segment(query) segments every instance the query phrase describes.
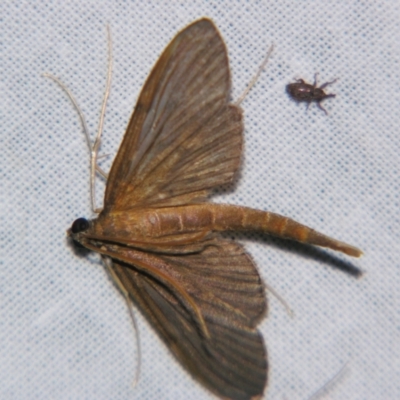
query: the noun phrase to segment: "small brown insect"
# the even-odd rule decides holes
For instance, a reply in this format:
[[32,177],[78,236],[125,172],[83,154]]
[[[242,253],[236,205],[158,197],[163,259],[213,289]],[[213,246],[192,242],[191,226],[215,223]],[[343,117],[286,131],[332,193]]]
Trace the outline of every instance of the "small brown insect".
[[338,80],[336,79],[330,82],[325,83],[319,87],[317,87],[317,72],[314,77],[314,82],[312,85],[306,82],[302,79],[298,79],[295,83],[291,83],[286,86],[286,90],[290,97],[299,102],[308,102],[307,109],[312,101],[316,102],[319,108],[327,114],[327,112],[322,106],[320,102],[327,98],[335,97],[335,94],[326,94],[323,89],[329,85],[334,83]]
[[160,57],[145,83],[108,177],[103,209],[97,218],[89,221],[81,218],[73,223],[68,235],[79,244],[102,255],[120,289],[138,305],[179,361],[202,383],[221,398],[242,400],[259,398],[263,394],[267,381],[268,364],[263,338],[256,328],[268,310],[264,285],[253,261],[241,244],[222,238],[220,231],[258,231],[301,242],[326,247],[357,257],[362,254],[359,249],[326,236],[286,217],[241,206],[211,203],[205,200],[215,187],[232,182],[240,164],[243,144],[242,108],[229,103],[231,88],[227,49],[213,22],[207,19],[202,19],[188,26],[173,39]]

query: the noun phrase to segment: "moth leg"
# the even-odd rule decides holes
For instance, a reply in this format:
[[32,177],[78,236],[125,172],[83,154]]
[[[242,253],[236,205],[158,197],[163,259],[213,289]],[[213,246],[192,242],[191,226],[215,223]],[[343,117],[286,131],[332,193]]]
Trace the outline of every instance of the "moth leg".
[[[96,169],[103,177],[104,178],[107,180],[109,174],[105,172],[105,171],[101,169],[99,165],[96,165]],[[104,154],[99,156],[98,154],[97,159],[98,161],[100,158],[104,158],[109,156],[111,154],[107,153],[109,154]]]
[[264,282],[264,285],[268,292],[269,292],[282,304],[286,311],[288,315],[292,318],[294,317],[294,313],[292,309],[291,309],[289,305],[281,295],[271,286]]
[[[95,167],[97,172],[102,176],[103,176],[103,178],[107,180],[108,179],[108,175],[102,168],[97,165]],[[95,210],[99,210],[98,208]],[[98,156],[97,158],[99,158]]]
[[128,292],[116,274],[113,267],[112,260],[108,257],[102,256],[103,261],[106,267],[108,272],[114,283],[120,291],[124,298],[127,304],[130,315],[136,335],[137,362],[137,367],[135,373],[133,384],[134,388],[137,384],[140,378],[141,360],[141,352],[139,331],[134,313],[133,312],[133,304]]
[[319,399],[323,395],[327,393],[333,389],[333,387],[337,385],[345,376],[348,370],[347,365],[348,367],[348,362],[346,362],[334,376],[319,389],[308,398],[308,400],[315,400]]
[[185,305],[187,307],[192,310],[194,315],[197,320],[201,330],[205,337],[209,338],[210,334],[200,309],[190,295],[178,281],[163,271],[163,260],[149,254],[140,252],[130,248],[128,255],[111,251],[104,245],[100,247],[95,246],[86,240],[83,244],[85,247],[102,255],[110,257],[129,265],[134,265],[137,270],[142,271],[150,275],[164,284],[173,288],[175,292],[179,294],[181,300]]
[[237,106],[239,106],[253,87],[257,81],[262,72],[266,65],[274,48],[274,44],[272,44],[269,49],[267,53],[258,70],[252,79],[247,87],[239,97],[235,103],[233,103]]

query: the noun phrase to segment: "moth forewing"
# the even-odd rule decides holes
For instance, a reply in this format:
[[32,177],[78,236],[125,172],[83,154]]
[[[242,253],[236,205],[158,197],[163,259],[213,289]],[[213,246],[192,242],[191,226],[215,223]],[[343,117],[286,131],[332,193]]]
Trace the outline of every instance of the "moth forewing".
[[229,103],[231,85],[226,47],[214,24],[209,19],[201,19],[188,26],[174,38],[160,57],[145,83],[108,178],[103,209],[98,218],[91,221],[80,219],[73,223],[69,233],[75,241],[105,257],[123,292],[134,300],[180,362],[202,383],[221,398],[236,399],[253,399],[261,397],[267,383],[268,364],[263,339],[256,327],[268,310],[264,286],[252,259],[240,244],[223,239],[218,232],[255,230],[290,239],[331,248],[358,257],[362,252],[354,247],[321,234],[286,217],[245,207],[206,202],[206,197],[215,187],[232,181],[240,163],[243,138],[242,109]]

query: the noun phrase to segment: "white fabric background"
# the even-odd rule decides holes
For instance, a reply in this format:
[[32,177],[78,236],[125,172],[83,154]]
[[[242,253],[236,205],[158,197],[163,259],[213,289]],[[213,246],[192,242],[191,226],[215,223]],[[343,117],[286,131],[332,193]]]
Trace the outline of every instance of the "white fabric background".
[[[136,388],[132,388],[136,359],[135,336],[125,302],[108,277],[97,256],[78,257],[67,243],[65,232],[76,217],[91,216],[89,196],[89,156],[77,114],[65,94],[53,82],[40,76],[45,72],[54,73],[69,87],[82,107],[92,135],[97,127],[106,74],[106,22],[111,26],[114,49],[113,83],[106,118],[102,153],[110,153],[107,169],[116,151],[144,80],[163,49],[180,29],[202,16],[210,16],[220,29],[229,51],[234,99],[238,97],[253,76],[272,41],[276,47],[268,67],[242,105],[245,113],[245,153],[240,179],[234,190],[218,194],[215,199],[281,213],[363,249],[366,255],[358,261],[339,256],[367,272],[358,280],[336,268],[332,259],[299,246],[254,235],[240,237],[256,261],[262,277],[284,297],[296,314],[291,319],[277,300],[269,295],[270,314],[260,326],[269,350],[270,380],[265,397],[269,399],[306,399],[347,363],[346,373],[328,394],[331,399],[400,399],[399,188],[400,4],[393,1],[222,1],[205,2],[109,1],[2,1],[0,5],[1,59],[1,136],[0,399],[202,399],[215,398],[184,371],[137,311],[142,350],[141,380]],[[340,78],[329,90],[338,96],[323,103],[330,115],[326,116],[313,104],[307,113],[305,105],[292,102],[285,93],[285,85],[299,76],[311,82],[315,71],[320,72],[320,82]]]

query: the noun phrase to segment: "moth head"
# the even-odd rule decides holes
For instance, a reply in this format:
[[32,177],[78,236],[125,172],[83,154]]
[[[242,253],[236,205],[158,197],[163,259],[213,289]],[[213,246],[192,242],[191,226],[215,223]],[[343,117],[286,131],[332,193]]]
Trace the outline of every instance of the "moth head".
[[76,234],[87,230],[89,227],[89,222],[87,219],[83,218],[77,218],[73,223],[70,230],[72,234]]
[[68,229],[67,234],[70,238],[71,237],[76,244],[81,245],[81,240],[83,237],[82,233],[86,231],[90,228],[90,223],[87,219],[83,218],[77,218],[73,223],[70,229]]

